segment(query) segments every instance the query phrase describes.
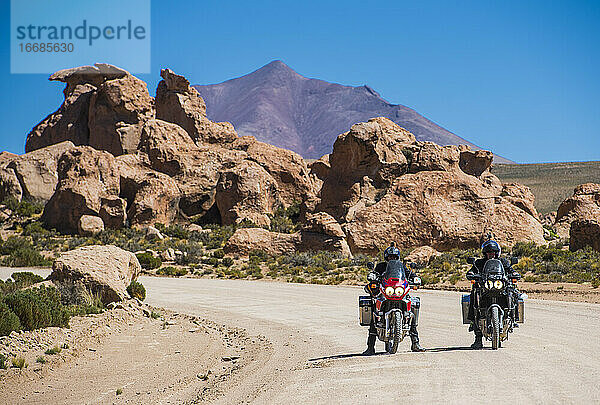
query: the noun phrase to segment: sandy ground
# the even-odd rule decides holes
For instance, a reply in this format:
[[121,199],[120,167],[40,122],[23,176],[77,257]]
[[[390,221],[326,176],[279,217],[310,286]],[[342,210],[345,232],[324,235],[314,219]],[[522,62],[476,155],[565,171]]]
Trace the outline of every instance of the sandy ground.
[[[163,330],[163,322],[147,318],[109,336],[94,347],[95,352],[83,351],[76,359],[39,377],[28,370],[17,387],[13,382],[0,385],[0,391],[8,403],[191,403],[195,402],[275,404],[293,402],[303,404],[326,403],[386,403],[411,401],[417,403],[497,403],[504,400],[519,403],[600,403],[600,305],[533,300],[526,301],[526,320],[499,351],[486,350],[476,351],[468,349],[473,338],[460,318],[459,293],[446,291],[418,291],[422,304],[420,327],[421,343],[429,350],[424,353],[409,352],[410,341],[402,342],[398,355],[383,355],[383,343],[378,343],[379,356],[365,357],[358,355],[364,350],[367,330],[358,325],[357,297],[363,293],[359,287],[305,285],[231,280],[185,279],[142,277],[141,281],[148,289],[147,303],[193,317],[185,317]],[[189,333],[190,319],[199,320],[208,333]],[[121,387],[124,393],[117,397],[116,389]],[[236,362],[224,360],[240,355]]]
[[357,298],[363,291],[359,288],[223,280],[142,278],[149,291],[148,302],[242,327],[250,334],[264,334],[274,346],[271,359],[240,380],[219,399],[220,404],[245,402],[275,404],[292,400],[297,403],[385,403],[413,401],[417,403],[497,403],[504,400],[519,403],[599,403],[600,396],[600,305],[534,300],[527,301],[525,322],[498,351],[487,350],[475,351],[468,349],[473,337],[461,323],[459,293],[443,291],[418,291],[422,301],[420,325],[421,342],[429,350],[424,353],[409,352],[409,341],[402,343],[397,355],[358,356],[364,350],[367,330],[358,325]]

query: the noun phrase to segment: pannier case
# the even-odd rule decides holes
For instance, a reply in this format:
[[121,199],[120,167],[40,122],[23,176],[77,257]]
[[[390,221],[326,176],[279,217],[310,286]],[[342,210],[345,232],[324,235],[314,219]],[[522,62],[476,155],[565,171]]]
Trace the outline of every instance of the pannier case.
[[371,321],[372,313],[371,296],[359,296],[359,320],[361,326],[369,326]]
[[520,323],[524,323],[524,299],[519,296],[518,303],[518,317],[517,322]]
[[463,324],[470,324],[471,322],[467,319],[468,317],[468,312],[470,301],[470,294],[463,294],[462,297],[461,301],[462,309],[462,314]]

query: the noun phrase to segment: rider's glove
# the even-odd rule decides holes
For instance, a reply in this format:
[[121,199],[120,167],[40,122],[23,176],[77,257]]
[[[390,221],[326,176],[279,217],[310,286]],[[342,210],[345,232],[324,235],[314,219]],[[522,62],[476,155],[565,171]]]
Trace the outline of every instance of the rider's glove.
[[374,272],[372,272],[368,274],[367,279],[370,282],[377,281],[378,279],[378,274]]

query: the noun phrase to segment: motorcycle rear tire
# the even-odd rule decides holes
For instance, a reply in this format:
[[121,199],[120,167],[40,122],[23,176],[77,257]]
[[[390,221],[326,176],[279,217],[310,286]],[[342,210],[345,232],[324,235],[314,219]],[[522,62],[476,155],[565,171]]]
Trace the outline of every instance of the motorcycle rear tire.
[[497,350],[500,346],[500,322],[499,311],[497,307],[493,307],[491,310],[492,333],[492,349]]
[[396,313],[393,313],[391,322],[392,326],[392,330],[391,337],[390,341],[386,342],[386,351],[390,354],[396,354],[399,343],[402,337],[402,316],[398,317]]

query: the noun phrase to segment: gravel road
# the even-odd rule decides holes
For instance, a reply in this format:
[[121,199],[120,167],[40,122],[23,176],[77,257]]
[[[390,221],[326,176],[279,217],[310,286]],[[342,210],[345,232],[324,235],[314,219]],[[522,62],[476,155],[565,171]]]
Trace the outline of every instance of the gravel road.
[[502,401],[517,403],[600,403],[600,305],[536,300],[526,300],[526,321],[498,351],[492,351],[487,341],[486,350],[474,351],[469,349],[473,336],[460,321],[459,293],[438,291],[418,291],[422,304],[419,329],[422,344],[429,350],[424,353],[409,352],[409,339],[402,342],[397,355],[383,355],[383,344],[378,342],[378,356],[364,357],[357,355],[364,350],[367,330],[358,325],[357,298],[362,292],[361,288],[204,279],[177,279],[141,277],[148,291],[148,303],[246,328],[250,334],[266,336],[274,345],[270,360],[256,366],[242,378],[232,383],[225,396],[219,400],[223,403],[251,402],[277,404],[291,401],[297,403],[385,403],[414,401],[420,403],[495,403]]

